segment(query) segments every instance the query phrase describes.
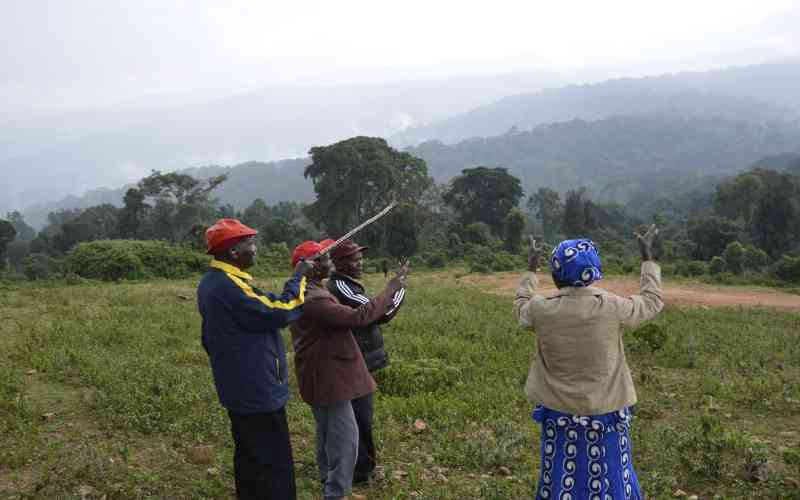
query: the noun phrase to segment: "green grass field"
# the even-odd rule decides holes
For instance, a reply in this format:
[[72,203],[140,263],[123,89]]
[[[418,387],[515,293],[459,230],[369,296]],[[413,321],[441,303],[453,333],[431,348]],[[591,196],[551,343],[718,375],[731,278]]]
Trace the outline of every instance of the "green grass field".
[[[227,418],[217,401],[206,356],[199,343],[199,318],[194,300],[196,280],[121,284],[0,288],[0,498],[166,498],[233,498],[231,447]],[[384,330],[393,365],[381,374],[376,409],[376,428],[384,480],[356,490],[372,499],[532,499],[538,461],[538,434],[522,390],[535,344],[535,333],[518,329],[512,318],[510,300],[458,282],[448,273],[412,275],[407,302],[397,319]],[[800,498],[800,313],[736,309],[684,309],[667,307],[658,320],[626,335],[626,347],[640,398],[633,430],[634,461],[643,487],[650,498],[671,498],[677,489],[706,498]],[[320,498],[315,470],[313,417],[294,389],[289,408],[300,499]],[[766,480],[751,481],[751,471],[766,459]],[[370,290],[377,291],[383,277],[370,276]],[[267,290],[279,287],[276,279],[260,282]],[[428,424],[425,430],[415,428],[417,418]]]

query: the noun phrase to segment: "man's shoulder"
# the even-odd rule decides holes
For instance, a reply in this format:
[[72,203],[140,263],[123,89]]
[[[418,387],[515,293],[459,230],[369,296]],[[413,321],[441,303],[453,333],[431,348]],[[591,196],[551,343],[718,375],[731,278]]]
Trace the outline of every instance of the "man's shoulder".
[[326,287],[330,285],[320,286],[312,284],[309,284],[306,289],[305,296],[305,302],[320,300],[333,300],[338,302],[335,295]]

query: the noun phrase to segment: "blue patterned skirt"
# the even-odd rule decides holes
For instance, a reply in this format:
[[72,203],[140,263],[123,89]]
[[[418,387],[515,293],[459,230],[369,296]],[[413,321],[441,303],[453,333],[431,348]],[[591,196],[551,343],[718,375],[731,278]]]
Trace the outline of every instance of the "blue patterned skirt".
[[533,411],[533,419],[541,424],[541,467],[536,500],[641,500],[643,496],[632,463],[629,433],[631,414],[628,408],[607,414],[590,416],[575,416],[538,406]]

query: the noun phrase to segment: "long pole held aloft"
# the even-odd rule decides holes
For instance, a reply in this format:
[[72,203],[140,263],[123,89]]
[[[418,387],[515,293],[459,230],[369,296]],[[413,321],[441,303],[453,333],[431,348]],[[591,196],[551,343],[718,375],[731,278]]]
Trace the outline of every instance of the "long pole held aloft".
[[396,205],[396,201],[392,201],[389,205],[375,215],[349,231],[326,248],[305,260],[313,260],[328,253],[346,240],[351,238],[365,228],[378,220],[390,212]]

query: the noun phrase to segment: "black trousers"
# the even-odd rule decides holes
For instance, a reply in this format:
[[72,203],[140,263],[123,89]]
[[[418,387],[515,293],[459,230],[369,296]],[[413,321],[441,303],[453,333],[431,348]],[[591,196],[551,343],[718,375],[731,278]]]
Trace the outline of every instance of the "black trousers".
[[352,400],[351,402],[358,428],[359,439],[358,446],[358,455],[355,468],[354,477],[354,482],[360,482],[367,481],[371,472],[376,468],[376,451],[373,436],[373,407],[374,401],[373,392],[357,399]]
[[239,500],[296,500],[296,492],[294,466],[285,407],[272,412],[248,414],[239,414],[228,411],[231,424],[231,430],[235,448],[234,457],[234,465],[236,492]]

